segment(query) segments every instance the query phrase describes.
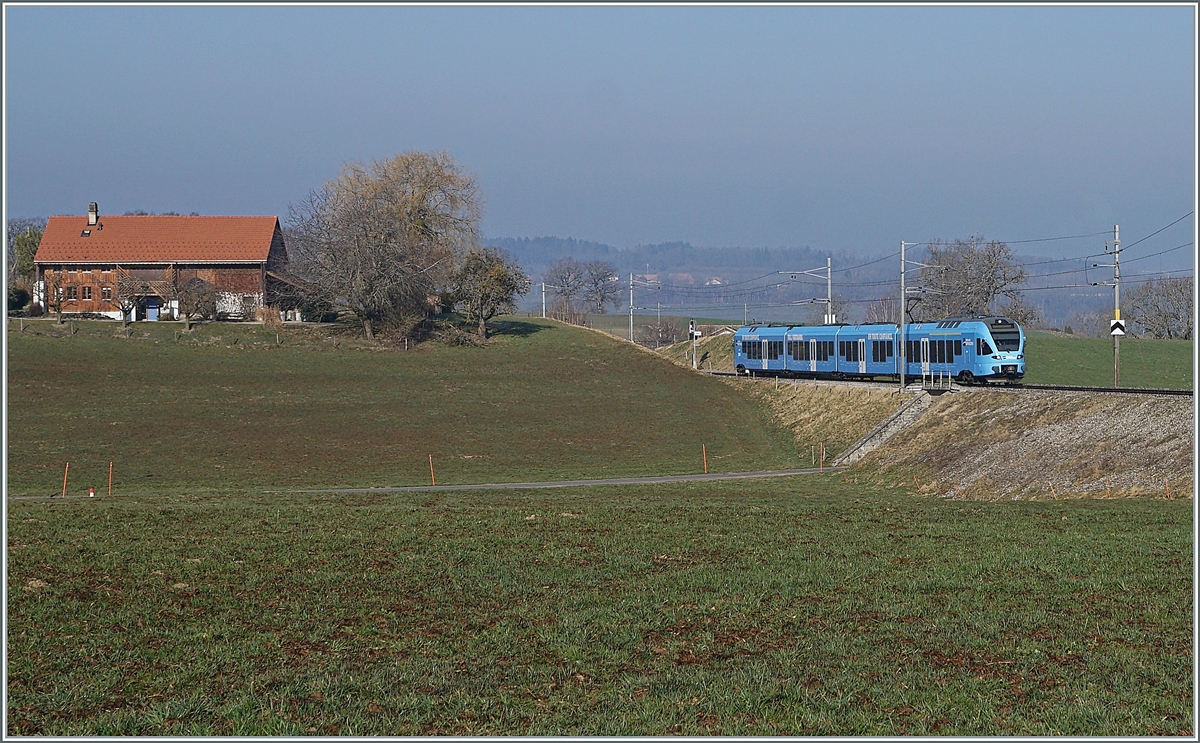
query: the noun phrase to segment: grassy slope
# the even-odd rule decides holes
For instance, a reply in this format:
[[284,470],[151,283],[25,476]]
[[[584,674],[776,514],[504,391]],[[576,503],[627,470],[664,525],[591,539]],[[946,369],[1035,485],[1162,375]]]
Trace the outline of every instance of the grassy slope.
[[[1111,338],[1085,338],[1033,331],[1027,335],[1027,373],[1025,381],[1038,384],[1059,384],[1108,387],[1113,385],[1113,343]],[[1194,346],[1191,341],[1180,341],[1124,338],[1120,343],[1121,386],[1132,387],[1190,389],[1193,385],[1193,358]]]
[[81,322],[76,336],[47,322],[9,333],[9,488],[12,493],[48,494],[61,488],[63,462],[71,462],[72,490],[106,487],[107,462],[113,461],[119,492],[320,486],[378,486],[428,483],[430,453],[434,456],[439,484],[687,473],[702,469],[701,444],[707,445],[710,470],[723,471],[782,468],[799,464],[794,444],[761,404],[745,401],[719,380],[700,377],[603,334],[539,320],[515,321],[487,348],[424,345],[413,351],[334,350],[330,343],[288,330],[276,347],[273,332],[254,326],[209,326],[175,343],[177,326],[138,326],[133,338],[114,337],[114,324]]
[[[73,338],[10,334],[10,481],[55,491],[64,452],[73,449],[73,472],[100,469],[117,452],[121,498],[12,500],[8,507],[8,732],[26,734],[306,734],[500,733],[951,734],[1191,734],[1191,502],[1145,500],[973,503],[921,498],[856,482],[848,473],[774,481],[531,492],[339,496],[239,494],[280,479],[294,460],[293,482],[404,481],[390,463],[414,457],[410,481],[422,482],[428,447],[439,446],[439,480],[492,477],[500,460],[511,478],[668,469],[706,440],[715,469],[742,469],[712,444],[723,435],[765,464],[796,461],[788,433],[763,424],[770,412],[730,386],[676,368],[594,333],[532,323],[514,325],[492,348],[389,352],[342,350],[294,331],[275,349],[273,332],[251,326],[207,328],[176,346],[171,325],[138,327],[153,336],[114,340],[111,326],[87,325]],[[469,430],[482,461],[452,457]],[[120,478],[126,468],[140,467],[143,486]]]
[[17,501],[9,504],[8,732],[12,734],[276,735],[283,734],[689,734],[1188,735],[1192,715],[1191,503],[1136,501],[966,503],[887,493],[827,475],[782,481],[534,492],[320,496],[189,496]]

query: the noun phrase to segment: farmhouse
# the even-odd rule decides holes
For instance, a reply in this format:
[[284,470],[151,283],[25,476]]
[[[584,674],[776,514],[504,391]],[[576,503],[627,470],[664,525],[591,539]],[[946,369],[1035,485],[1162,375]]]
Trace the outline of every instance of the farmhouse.
[[277,304],[275,297],[286,282],[282,271],[288,261],[278,218],[270,216],[100,216],[96,203],[92,202],[87,216],[52,216],[49,220],[34,259],[37,277],[33,300],[44,310],[74,314],[152,320],[179,317],[181,299],[197,291],[204,291],[214,305],[217,317],[228,319],[252,319],[259,308]]

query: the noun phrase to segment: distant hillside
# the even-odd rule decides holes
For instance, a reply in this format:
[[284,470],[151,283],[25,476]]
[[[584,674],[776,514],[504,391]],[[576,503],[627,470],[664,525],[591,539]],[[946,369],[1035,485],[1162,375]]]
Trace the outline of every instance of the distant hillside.
[[[820,322],[824,306],[811,304],[810,299],[826,295],[824,277],[799,275],[794,282],[768,290],[776,272],[823,269],[828,258],[833,267],[833,293],[839,318],[850,323],[864,320],[872,301],[899,296],[898,258],[884,253],[866,255],[801,247],[755,248],[733,247],[697,247],[685,242],[667,242],[625,249],[590,241],[547,236],[530,238],[487,238],[485,244],[507,250],[537,283],[553,261],[570,256],[580,261],[602,260],[611,263],[624,281],[630,273],[663,283],[663,292],[645,292],[645,306],[678,309],[676,314],[691,315],[698,311],[721,317],[750,317],[773,322]],[[1050,327],[1071,323],[1082,329],[1084,319],[1111,306],[1111,289],[1091,286],[1082,264],[1076,261],[1046,267],[1044,258],[1018,255],[1018,260],[1030,264],[1027,300],[1042,311]],[[756,285],[765,288],[748,293],[747,287],[720,287],[764,276]],[[527,296],[522,308],[531,309],[540,304],[540,290]],[[920,284],[917,271],[909,275],[910,286]],[[908,257],[920,261],[923,255],[915,253]],[[789,277],[779,276],[777,281],[787,283]],[[1063,273],[1078,268],[1080,274]]]
[[611,263],[621,273],[633,272],[637,274],[671,272],[692,273],[698,283],[704,283],[698,274],[716,275],[733,280],[744,279],[774,270],[809,269],[823,264],[829,253],[807,248],[698,248],[686,242],[671,242],[640,246],[622,250],[606,244],[560,237],[536,237],[532,238],[486,238],[484,244],[505,249],[535,278],[539,278],[549,265],[560,258],[571,257],[581,261],[603,260]]

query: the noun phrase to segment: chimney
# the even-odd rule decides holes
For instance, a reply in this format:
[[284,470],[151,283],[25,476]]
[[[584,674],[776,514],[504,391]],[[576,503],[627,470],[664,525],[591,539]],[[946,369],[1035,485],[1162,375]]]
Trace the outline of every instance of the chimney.
[[96,202],[89,202],[88,221],[88,226],[95,226],[98,222],[98,206]]

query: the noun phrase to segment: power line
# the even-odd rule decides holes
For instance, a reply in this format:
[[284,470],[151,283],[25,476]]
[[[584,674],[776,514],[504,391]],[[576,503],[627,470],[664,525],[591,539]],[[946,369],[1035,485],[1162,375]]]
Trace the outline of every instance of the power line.
[[1192,215],[1194,213],[1190,211],[1188,213],[1162,228],[1124,247],[1123,250],[1127,250],[1133,246],[1154,236]]
[[1154,257],[1192,246],[1192,241],[1184,244],[1152,254],[1131,259],[1127,259],[1127,263]]
[[898,256],[900,255],[899,251],[875,260],[855,266],[843,269],[838,269],[835,273],[847,272],[853,270],[878,263]]

